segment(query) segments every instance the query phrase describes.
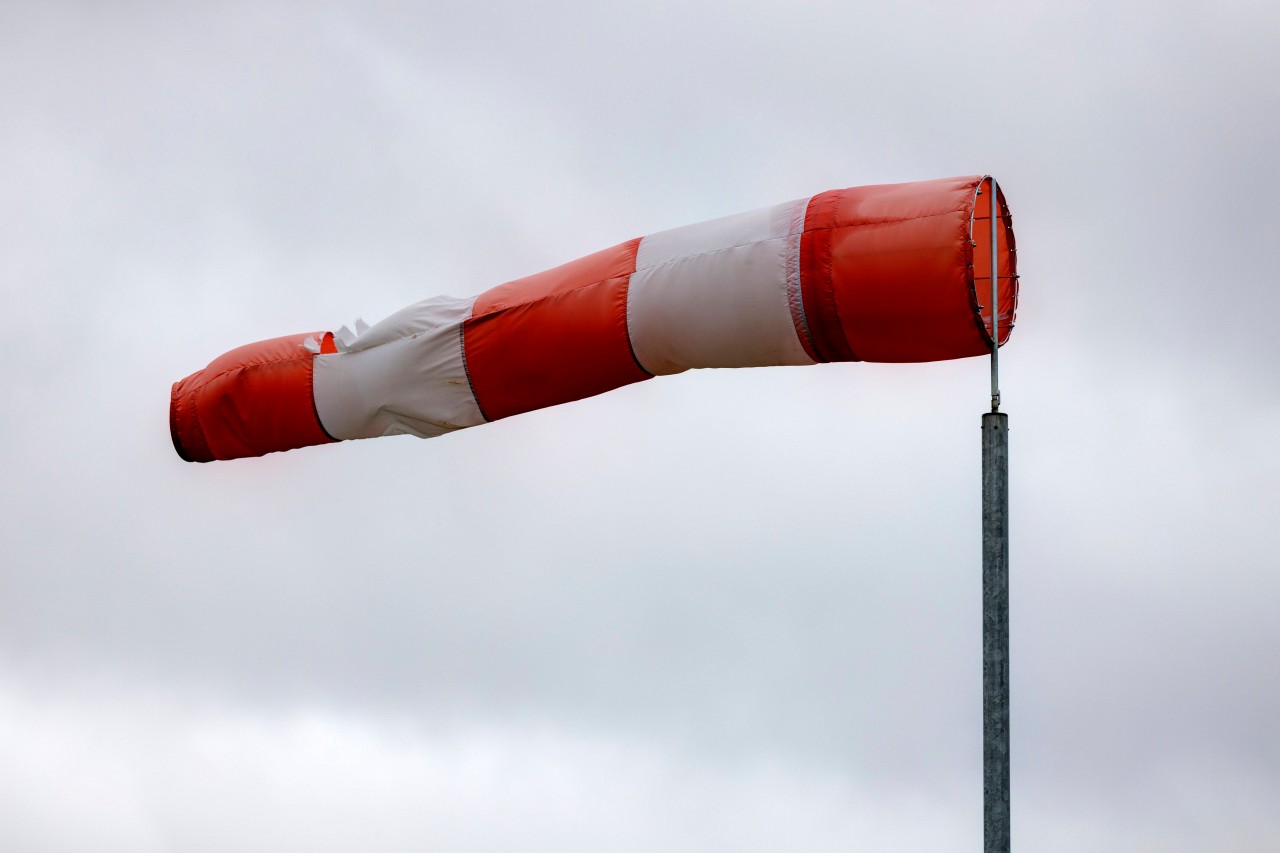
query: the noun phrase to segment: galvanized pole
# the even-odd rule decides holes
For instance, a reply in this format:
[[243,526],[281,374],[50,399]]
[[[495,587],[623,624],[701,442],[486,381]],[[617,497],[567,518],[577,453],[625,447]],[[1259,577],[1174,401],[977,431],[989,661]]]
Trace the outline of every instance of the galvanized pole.
[[993,411],[982,416],[983,512],[983,659],[984,833],[986,853],[1010,853],[1009,661],[1008,606],[1008,476],[1007,415]]
[[991,366],[991,411],[982,416],[983,584],[983,709],[984,853],[1009,853],[1011,844],[1010,805],[1008,545],[1008,417],[999,411],[998,359],[999,331],[997,228],[999,224],[996,181],[992,177],[990,184],[991,293],[990,298],[992,341]]

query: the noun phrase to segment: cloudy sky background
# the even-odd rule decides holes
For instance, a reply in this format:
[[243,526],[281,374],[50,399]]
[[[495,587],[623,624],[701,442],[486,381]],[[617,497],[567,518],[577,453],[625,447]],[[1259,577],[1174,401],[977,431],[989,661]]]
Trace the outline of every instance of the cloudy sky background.
[[168,384],[242,342],[380,317],[429,295],[467,295],[637,235],[845,186],[990,172],[1002,182],[1014,214],[1024,289],[1018,327],[1000,362],[1011,425],[1014,841],[1022,851],[1259,851],[1280,849],[1280,378],[1280,211],[1280,12],[1272,3],[875,4],[820,2],[495,3],[0,3],[0,269],[6,343],[0,349],[0,845],[7,851],[441,850],[676,851],[976,850],[981,848],[979,418],[987,403],[987,361],[692,372],[426,442],[400,437],[199,467],[178,460],[167,437]]

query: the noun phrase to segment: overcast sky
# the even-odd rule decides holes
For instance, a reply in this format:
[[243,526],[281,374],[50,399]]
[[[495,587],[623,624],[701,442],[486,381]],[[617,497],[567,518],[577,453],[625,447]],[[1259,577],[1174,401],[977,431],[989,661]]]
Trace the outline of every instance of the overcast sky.
[[575,2],[79,3],[0,1],[0,388],[0,848],[17,853],[52,851],[974,851],[982,846],[979,419],[987,404],[987,361],[689,372],[430,441],[394,437],[197,467],[178,460],[166,433],[169,384],[243,342],[378,318],[433,294],[464,296],[642,234],[846,186],[992,172],[1014,212],[1023,293],[1018,326],[1000,361],[1011,434],[1014,845],[1024,851],[1271,851],[1280,849],[1280,334],[1280,50],[1280,13],[1274,3]]

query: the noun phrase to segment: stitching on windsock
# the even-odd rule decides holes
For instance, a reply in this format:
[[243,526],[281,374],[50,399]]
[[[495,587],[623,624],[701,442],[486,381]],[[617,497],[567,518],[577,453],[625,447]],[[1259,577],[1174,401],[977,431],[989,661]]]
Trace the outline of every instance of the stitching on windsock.
[[786,285],[787,299],[793,323],[801,344],[807,355],[817,360],[817,350],[809,324],[803,301],[803,284],[800,259],[801,245],[810,198],[796,201],[792,211],[787,238],[786,273]]
[[481,417],[486,422],[492,422],[485,412],[476,391],[472,377],[470,373],[467,358],[465,338],[465,326],[468,318],[464,318],[458,325],[458,332],[459,346],[464,373],[472,398]]

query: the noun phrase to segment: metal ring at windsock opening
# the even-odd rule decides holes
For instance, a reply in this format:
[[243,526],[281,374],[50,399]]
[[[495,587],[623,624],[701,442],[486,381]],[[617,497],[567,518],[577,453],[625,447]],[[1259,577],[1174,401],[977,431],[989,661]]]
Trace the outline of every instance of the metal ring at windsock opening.
[[[1000,226],[996,231],[997,251],[998,324],[1001,346],[1007,341],[1015,322],[1018,297],[1018,283],[1016,249],[1011,217],[1002,187],[997,186],[997,216]],[[975,320],[989,348],[992,341],[990,303],[991,238],[990,224],[991,218],[989,200],[979,204],[976,198],[970,231],[974,252],[972,268],[975,289],[974,300]],[[992,176],[985,176],[977,191],[981,199],[989,199]]]

